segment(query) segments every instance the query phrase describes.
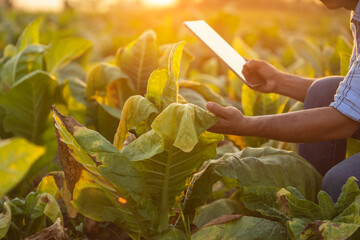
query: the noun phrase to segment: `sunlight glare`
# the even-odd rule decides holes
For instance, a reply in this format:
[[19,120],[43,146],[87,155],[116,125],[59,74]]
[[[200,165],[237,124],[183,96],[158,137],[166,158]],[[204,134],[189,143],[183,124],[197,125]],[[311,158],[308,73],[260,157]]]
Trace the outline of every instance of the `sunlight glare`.
[[154,7],[166,7],[174,5],[177,1],[178,0],[142,0],[142,2],[145,6]]

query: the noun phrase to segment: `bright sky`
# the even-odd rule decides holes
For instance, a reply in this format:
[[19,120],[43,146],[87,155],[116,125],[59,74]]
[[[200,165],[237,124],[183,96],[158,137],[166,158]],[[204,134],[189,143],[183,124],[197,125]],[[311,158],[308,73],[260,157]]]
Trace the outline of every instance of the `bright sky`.
[[[41,10],[44,11],[58,11],[63,9],[63,0],[13,0],[15,7],[26,10],[35,11]],[[142,3],[146,6],[153,6],[157,7],[166,6],[170,6],[178,1],[179,0],[141,0]],[[102,5],[105,6],[108,4],[113,4],[114,2],[121,1],[125,1],[123,0],[102,0]],[[126,0],[129,1],[136,1],[134,0]],[[83,0],[81,1],[85,1],[87,0]]]

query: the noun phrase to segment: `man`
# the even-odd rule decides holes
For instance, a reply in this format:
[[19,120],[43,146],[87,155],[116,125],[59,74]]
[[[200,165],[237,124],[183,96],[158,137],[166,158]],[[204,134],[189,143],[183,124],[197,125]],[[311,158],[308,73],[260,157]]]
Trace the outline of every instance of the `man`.
[[335,9],[343,7],[349,10],[354,10],[351,19],[351,27],[355,41],[348,74],[345,78],[339,77],[333,77],[316,80],[292,75],[279,71],[265,61],[249,60],[242,71],[248,82],[255,84],[254,90],[266,93],[272,92],[287,96],[304,102],[304,110],[286,114],[246,117],[238,109],[231,107],[224,108],[214,103],[207,103],[207,109],[219,117],[218,121],[209,131],[220,133],[262,137],[283,141],[291,142],[304,143],[299,145],[299,154],[315,166],[324,176],[322,185],[324,190],[336,201],[341,191],[341,187],[349,177],[354,176],[360,180],[360,152],[344,161],[346,149],[346,139],[350,137],[360,138],[360,13],[360,5],[359,0],[321,0],[328,9]]

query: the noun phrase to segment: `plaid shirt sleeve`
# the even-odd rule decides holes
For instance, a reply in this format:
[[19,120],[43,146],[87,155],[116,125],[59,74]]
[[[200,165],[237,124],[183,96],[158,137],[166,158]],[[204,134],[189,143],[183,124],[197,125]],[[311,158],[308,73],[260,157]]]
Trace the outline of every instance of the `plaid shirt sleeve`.
[[334,98],[334,102],[331,103],[330,106],[338,110],[343,114],[348,117],[356,121],[360,122],[360,59],[358,58],[353,64],[344,80],[341,82]]

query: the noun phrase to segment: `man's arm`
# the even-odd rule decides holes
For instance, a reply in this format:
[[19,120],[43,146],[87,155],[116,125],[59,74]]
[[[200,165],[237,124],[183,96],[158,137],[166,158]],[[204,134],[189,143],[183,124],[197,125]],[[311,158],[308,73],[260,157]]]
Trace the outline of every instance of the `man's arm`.
[[268,138],[282,141],[303,143],[308,142],[314,142],[338,139],[345,139],[351,136],[359,127],[360,123],[352,120],[341,113],[337,110],[331,107],[318,108],[283,114],[249,117],[243,116],[241,112],[235,108],[231,107],[225,108],[214,103],[207,103],[208,110],[218,116],[220,120],[208,131],[227,134],[234,134],[244,136],[252,136]]
[[300,101],[304,102],[308,89],[315,80],[315,79],[308,78],[297,76],[282,72],[278,70],[268,63],[264,61],[254,60],[249,60],[244,67],[243,72],[246,79],[250,83],[252,83],[257,86],[252,88],[254,90],[266,93],[275,93],[290,97]]

